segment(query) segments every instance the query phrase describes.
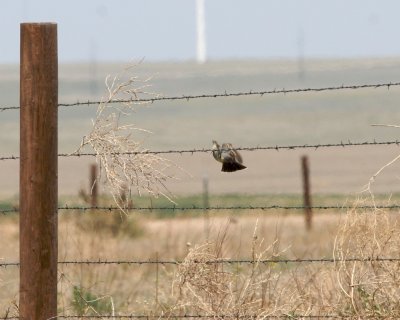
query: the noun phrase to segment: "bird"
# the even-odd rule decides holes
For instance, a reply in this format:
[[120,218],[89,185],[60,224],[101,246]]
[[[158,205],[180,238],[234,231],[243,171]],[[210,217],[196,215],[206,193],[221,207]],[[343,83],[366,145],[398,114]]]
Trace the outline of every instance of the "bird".
[[233,148],[232,143],[223,143],[221,147],[217,142],[217,141],[213,140],[213,145],[212,150],[213,156],[217,161],[222,163],[222,167],[221,172],[232,172],[245,169],[247,167],[242,164],[243,160],[239,152]]

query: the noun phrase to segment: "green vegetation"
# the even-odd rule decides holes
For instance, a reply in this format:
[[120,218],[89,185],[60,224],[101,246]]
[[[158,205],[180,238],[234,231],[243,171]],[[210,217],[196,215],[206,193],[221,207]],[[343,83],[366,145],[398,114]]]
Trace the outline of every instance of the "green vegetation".
[[80,286],[74,286],[73,289],[72,306],[75,311],[77,315],[81,316],[86,315],[95,315],[99,314],[106,315],[111,315],[112,311],[112,305],[109,297],[101,297],[96,295],[91,292],[86,290]]

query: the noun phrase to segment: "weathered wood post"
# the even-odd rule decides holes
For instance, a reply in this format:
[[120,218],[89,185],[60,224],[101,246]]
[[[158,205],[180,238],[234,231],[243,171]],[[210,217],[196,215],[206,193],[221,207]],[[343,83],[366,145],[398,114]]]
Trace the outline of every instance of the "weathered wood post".
[[27,320],[35,319],[41,320],[57,317],[57,256],[58,252],[57,229],[58,166],[57,153],[58,80],[57,41],[57,25],[53,23],[22,23],[20,27],[20,154],[20,288],[19,306],[20,319]]
[[309,166],[308,157],[306,156],[302,156],[301,161],[302,165],[302,169],[303,191],[303,201],[304,205],[305,221],[307,231],[311,230],[312,226],[312,211],[311,207],[312,205],[311,200],[310,187],[309,170]]
[[89,188],[90,194],[90,203],[92,207],[97,207],[98,205],[98,192],[97,173],[97,163],[96,165],[95,163],[90,165],[90,190]]
[[204,229],[207,241],[209,240],[210,226],[210,220],[208,208],[209,206],[209,198],[208,181],[208,176],[204,175],[206,176],[203,176],[203,205],[204,225]]

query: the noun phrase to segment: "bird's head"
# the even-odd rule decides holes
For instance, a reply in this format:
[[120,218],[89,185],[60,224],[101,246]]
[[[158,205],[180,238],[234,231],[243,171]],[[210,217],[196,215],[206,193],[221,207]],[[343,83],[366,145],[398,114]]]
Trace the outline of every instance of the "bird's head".
[[213,140],[212,142],[213,144],[212,149],[214,150],[218,150],[220,146],[219,145],[217,142],[218,141]]
[[212,151],[213,156],[217,161],[221,162],[221,152],[219,144],[214,140],[211,142],[213,142]]

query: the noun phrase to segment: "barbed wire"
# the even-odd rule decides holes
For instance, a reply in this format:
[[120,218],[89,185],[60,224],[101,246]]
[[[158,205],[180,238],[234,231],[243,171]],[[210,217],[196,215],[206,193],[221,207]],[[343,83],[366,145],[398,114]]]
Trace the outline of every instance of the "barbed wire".
[[[224,314],[206,315],[195,315],[187,314],[181,315],[163,314],[158,315],[128,315],[112,316],[102,315],[82,316],[74,315],[68,316],[58,315],[57,317],[61,319],[99,319],[103,318],[108,319],[185,319],[183,318],[199,319],[260,319],[260,315],[250,315],[228,315]],[[354,316],[332,315],[327,314],[325,315],[313,315],[291,314],[283,314],[281,315],[262,315],[261,318],[266,319],[333,319],[347,319],[354,318]],[[367,316],[366,318],[372,318]]]
[[[122,208],[125,212],[136,211],[209,211],[243,210],[259,210],[263,211],[272,210],[302,210],[306,209],[323,210],[338,210],[361,209],[365,210],[372,209],[372,210],[379,209],[395,210],[400,209],[400,205],[362,205],[358,206],[342,205],[317,205],[313,206],[295,205],[291,206],[283,205],[254,206],[250,205],[228,206],[198,206],[195,205],[183,207],[175,206],[153,207],[144,207]],[[115,206],[71,206],[66,205],[58,207],[58,210],[63,211],[106,211],[110,212],[115,211],[121,211],[121,207]],[[10,208],[8,209],[0,209],[0,214],[19,213],[19,208]]]
[[[133,314],[129,315],[57,315],[54,319],[76,319],[259,319],[261,315],[250,315],[228,315],[224,314],[206,315],[185,314],[181,315],[166,314],[152,315],[137,314],[136,315]],[[280,315],[262,315],[263,319],[329,319],[353,319],[354,315],[350,316],[331,314],[314,315],[294,314],[284,314]],[[20,317],[16,317],[6,317],[0,318],[2,320],[15,320],[20,319]],[[384,318],[377,316],[366,316],[365,318]]]
[[[352,257],[343,259],[325,258],[306,258],[302,259],[298,258],[290,259],[263,259],[259,260],[255,259],[218,259],[205,261],[195,260],[191,261],[191,263],[200,264],[275,264],[304,263],[336,263],[359,262],[366,263],[371,262],[400,262],[400,258],[388,257],[369,257],[365,258],[359,257]],[[105,260],[100,260],[76,260],[58,261],[58,265],[140,265],[180,265],[185,261],[179,260]],[[0,262],[0,267],[19,267],[21,263],[17,262]]]
[[[131,211],[140,210],[147,211],[158,210],[189,211],[208,210],[206,211],[219,210],[280,210],[278,209],[287,210],[303,210],[307,208],[318,210],[327,210],[331,209],[342,210],[354,208],[354,206],[332,205],[308,206],[299,205],[299,206],[272,205],[266,206],[253,206],[249,205],[245,206],[196,206],[195,205],[188,207],[179,207],[175,206],[171,207],[140,207],[128,209],[125,210],[133,210]],[[81,210],[85,211],[92,210],[98,210],[111,211],[120,210],[122,209],[116,206],[104,207],[71,207],[66,206],[58,208],[61,210]],[[363,205],[365,206],[357,206],[356,209],[400,209],[400,205],[383,205],[369,206]]]
[[[315,92],[320,92],[342,90],[352,90],[372,88],[380,88],[385,87],[389,89],[394,86],[400,86],[400,82],[390,82],[386,83],[367,84],[355,85],[348,85],[332,86],[316,88],[303,88],[287,89],[283,88],[281,89],[263,90],[257,91],[249,90],[251,91],[229,93],[225,91],[222,93],[190,95],[171,96],[136,99],[118,99],[109,101],[108,103],[153,103],[157,101],[168,101],[187,100],[210,98],[232,97],[251,96],[261,96],[275,94],[283,94]],[[100,100],[94,101],[87,100],[83,102],[63,103],[58,104],[59,107],[69,107],[85,105],[88,106],[93,105],[97,105],[105,101]],[[13,110],[21,109],[19,106],[9,106],[0,108],[0,111]]]
[[[241,151],[249,151],[272,150],[278,151],[281,150],[312,149],[316,150],[322,148],[339,147],[362,146],[372,146],[391,145],[395,145],[400,146],[400,140],[388,141],[377,141],[353,142],[349,140],[346,142],[342,141],[338,143],[314,144],[305,144],[297,145],[277,146],[279,145],[271,146],[240,147],[234,149]],[[209,153],[213,151],[212,149],[208,148],[204,148],[202,149],[171,150],[165,150],[155,151],[147,150],[136,152],[132,152],[110,153],[110,155],[132,155],[132,156],[140,154],[180,154]],[[57,155],[60,157],[70,157],[93,156],[99,155],[95,153],[61,153]],[[0,160],[19,160],[20,156],[11,155],[7,156],[0,157]]]

